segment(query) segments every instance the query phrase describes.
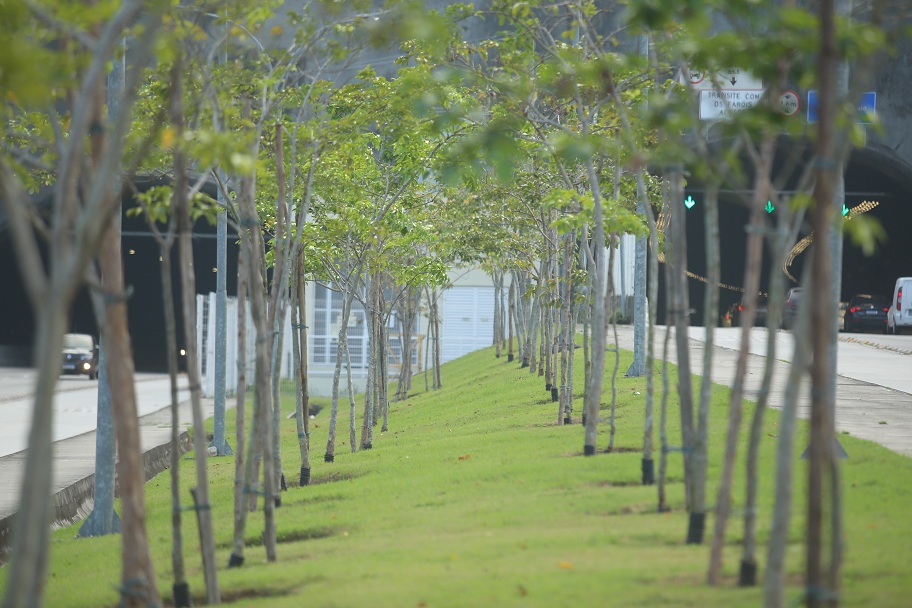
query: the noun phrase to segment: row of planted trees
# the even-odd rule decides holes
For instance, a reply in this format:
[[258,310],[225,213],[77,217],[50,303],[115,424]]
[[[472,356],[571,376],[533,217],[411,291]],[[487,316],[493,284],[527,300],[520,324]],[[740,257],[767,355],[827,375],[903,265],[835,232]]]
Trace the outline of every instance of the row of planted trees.
[[[341,397],[348,396],[350,450],[373,448],[375,427],[389,428],[390,319],[398,320],[400,368],[393,399],[405,399],[412,387],[412,340],[419,315],[427,316],[432,375],[425,388],[440,388],[440,296],[454,264],[475,262],[490,271],[495,289],[494,333],[498,351],[541,377],[555,404],[557,425],[583,422],[585,455],[596,455],[605,393],[609,393],[608,451],[614,446],[614,390],[620,358],[610,329],[617,316],[613,256],[620,234],[633,234],[643,241],[637,295],[649,301],[647,331],[637,333],[639,368],[646,375],[642,483],[657,483],[659,510],[670,508],[665,477],[669,452],[684,456],[688,543],[704,541],[712,349],[705,350],[701,383],[694,403],[687,339],[690,315],[682,189],[690,176],[706,188],[706,343],[718,316],[719,266],[717,204],[721,188],[737,183],[750,189],[743,322],[751,326],[764,245],[778,263],[795,241],[811,195],[818,243],[831,229],[830,166],[815,165],[799,176],[774,173],[777,140],[809,134],[776,111],[775,100],[793,82],[829,82],[840,60],[826,44],[835,37],[860,60],[888,39],[869,23],[833,24],[834,7],[824,1],[817,15],[787,5],[753,13],[749,3],[706,3],[702,8],[630,2],[624,14],[595,3],[492,3],[481,9],[453,4],[444,15],[404,6],[372,12],[357,6],[296,14],[267,29],[273,8],[240,2],[207,9],[125,1],[109,13],[99,6],[49,22],[35,6],[14,3],[0,40],[45,58],[56,69],[29,81],[24,55],[12,54],[0,81],[9,94],[4,123],[7,147],[0,162],[0,190],[29,296],[37,309],[36,360],[40,367],[27,469],[4,606],[40,605],[47,565],[52,401],[57,355],[75,291],[87,280],[96,296],[114,410],[123,501],[123,604],[160,603],[145,533],[141,469],[117,222],[121,197],[110,176],[152,173],[168,175],[171,185],[136,196],[168,261],[177,243],[184,336],[196,336],[191,222],[202,215],[227,214],[241,244],[238,263],[239,351],[245,352],[247,305],[255,326],[255,366],[252,378],[239,366],[236,449],[235,532],[229,568],[244,565],[246,518],[256,504],[262,509],[266,558],[276,561],[276,520],[288,464],[279,449],[281,328],[292,323],[301,486],[308,484],[312,470],[307,379],[305,280],[322,281],[341,295],[326,464],[335,458]],[[829,489],[837,513],[839,495],[831,432],[822,350],[836,323],[818,311],[794,330],[815,339],[798,341],[792,387],[813,359],[816,393],[810,484]],[[696,92],[674,78],[694,65],[708,72],[745,65],[768,84],[765,102],[709,129],[698,118]],[[776,507],[767,559],[766,605],[783,606],[784,550],[789,526],[795,403],[793,390],[783,413],[778,454]],[[732,390],[722,477],[715,503],[709,582],[718,584],[741,424],[742,390]],[[770,367],[750,430],[742,582],[753,585],[757,561],[757,461]],[[220,602],[209,506],[205,435],[194,433],[197,485],[194,494],[209,604]],[[675,400],[664,368],[657,391],[655,331],[659,281],[666,282],[668,324],[675,326],[679,381]],[[362,307],[370,345],[359,436],[347,332],[356,301]],[[808,586],[838,588],[840,529],[833,525],[829,579],[822,574],[820,503],[808,523]],[[369,68],[351,69],[364,45],[386,43],[390,34],[404,37],[402,65],[392,81]],[[186,606],[190,595],[184,575],[177,466],[172,466],[174,603]],[[822,108],[816,157],[841,161],[849,148],[846,133],[835,130],[835,111]],[[176,377],[176,326],[169,272],[162,274],[172,377]],[[187,356],[195,428],[203,428],[196,346],[190,340]],[[457,26],[467,18],[501,24],[495,38],[467,43]],[[581,326],[585,376],[581,411],[575,412],[573,355]],[[748,13],[751,36],[720,36],[706,16],[730,16],[733,31]],[[829,294],[824,246],[814,248],[815,298]],[[681,446],[675,447],[665,432],[669,401],[680,403]],[[123,85],[104,90],[108,60],[127,57]],[[773,229],[765,224],[761,206],[773,198],[784,211]],[[25,192],[49,185],[47,214]],[[743,379],[750,332],[744,332],[737,372]],[[784,277],[769,284],[770,302],[782,301]],[[48,238],[48,264],[40,265],[41,238]],[[246,418],[247,384],[252,385],[252,417]],[[660,446],[657,477],[654,464],[656,420]],[[130,37],[131,50],[124,56],[119,41]],[[768,320],[775,328],[779,312],[772,306]],[[201,194],[213,182],[220,196]],[[826,299],[810,309],[828,311]],[[802,58],[820,56],[817,67]]]

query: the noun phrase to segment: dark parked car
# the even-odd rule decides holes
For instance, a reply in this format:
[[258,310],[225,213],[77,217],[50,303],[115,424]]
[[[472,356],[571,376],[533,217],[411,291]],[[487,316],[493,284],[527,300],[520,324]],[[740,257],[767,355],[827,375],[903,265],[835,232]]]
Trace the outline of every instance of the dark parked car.
[[65,334],[64,339],[62,357],[62,374],[77,374],[88,375],[92,381],[98,378],[98,348],[92,335],[85,334]]
[[887,331],[887,313],[891,304],[886,297],[867,294],[857,294],[850,299],[848,307],[844,315],[844,331],[851,332],[870,330],[883,333]]
[[797,319],[798,307],[802,292],[802,287],[795,287],[788,290],[782,314],[782,327],[785,329],[791,329],[794,325]]
[[[722,327],[741,327],[741,316],[744,310],[743,302],[738,302],[731,305],[722,315]],[[768,305],[768,298],[764,295],[758,295],[756,299],[756,308],[755,317],[753,325],[757,327],[762,327],[766,326]]]

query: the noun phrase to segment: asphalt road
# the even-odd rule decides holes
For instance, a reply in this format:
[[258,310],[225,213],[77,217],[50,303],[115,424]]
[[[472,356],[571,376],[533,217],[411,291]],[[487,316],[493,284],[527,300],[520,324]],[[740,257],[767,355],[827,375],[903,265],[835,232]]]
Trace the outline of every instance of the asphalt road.
[[[838,431],[874,441],[901,454],[912,456],[912,344],[912,336],[897,336],[878,334],[840,333],[838,345],[836,399],[836,426]],[[732,387],[740,344],[741,328],[715,328],[712,381]],[[769,405],[774,409],[781,408],[794,349],[793,336],[787,330],[774,333],[777,347]],[[745,388],[745,398],[755,399],[763,376],[766,348],[770,335],[765,328],[754,328],[751,333],[750,353]],[[706,336],[704,328],[692,327],[689,332],[692,373],[701,375]],[[810,410],[809,381],[805,378],[799,395],[798,416],[808,418]],[[633,331],[631,326],[618,326],[618,345],[625,349],[633,349]],[[665,327],[657,328],[657,353],[661,353]],[[673,340],[669,354],[669,362],[678,362]]]
[[[837,363],[839,382],[838,394],[850,399],[841,409],[851,411],[860,405],[851,400],[848,387],[859,382],[898,392],[892,412],[904,420],[907,414],[912,425],[912,334],[899,336],[861,333],[840,333]],[[35,379],[35,372],[29,368],[0,368],[0,458],[23,451],[27,446]],[[60,376],[54,406],[54,442],[93,431],[96,427],[97,383],[84,376]],[[139,415],[143,416],[166,408],[170,402],[170,386],[167,376],[162,374],[136,374]],[[739,328],[715,328],[714,343],[717,349],[714,381],[727,385],[731,375],[726,369],[739,348],[741,332]],[[777,360],[784,363],[791,361],[794,346],[791,332],[780,331],[775,333],[777,344]],[[692,361],[695,373],[700,373],[702,342],[705,338],[704,328],[692,327],[689,333],[692,343]],[[750,351],[760,361],[765,355],[769,335],[764,328],[753,328]],[[633,349],[633,334],[631,326],[618,326],[620,347]],[[887,446],[912,456],[912,426],[908,438],[898,446],[892,442]],[[190,397],[183,376],[179,401],[184,402]],[[889,393],[878,393],[878,402],[890,403]],[[661,335],[665,328],[659,326],[657,350],[661,351]],[[759,382],[760,373],[755,369],[749,376]]]
[[[34,370],[23,368],[0,368],[0,420],[4,421],[0,427],[0,457],[17,453],[26,449],[31,420],[36,374]],[[85,376],[64,375],[59,378],[53,408],[54,425],[53,440],[57,441],[81,435],[95,430],[97,421],[97,407],[98,383]],[[140,417],[170,406],[170,382],[166,374],[136,374],[137,407]],[[185,379],[180,380],[179,402],[186,401],[189,397]]]

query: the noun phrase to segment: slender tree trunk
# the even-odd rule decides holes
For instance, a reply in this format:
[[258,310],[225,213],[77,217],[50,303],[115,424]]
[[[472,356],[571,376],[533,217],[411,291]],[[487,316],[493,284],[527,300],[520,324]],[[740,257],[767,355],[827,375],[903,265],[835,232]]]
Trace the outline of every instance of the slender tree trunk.
[[346,386],[349,403],[349,437],[350,451],[353,453],[357,451],[357,446],[356,427],[357,423],[356,418],[356,406],[352,374],[352,369],[349,346],[346,339],[343,349],[345,362],[346,380]]
[[264,546],[268,562],[277,560],[276,546],[275,500],[278,496],[274,474],[273,452],[269,440],[273,436],[270,413],[271,393],[270,389],[272,352],[272,333],[274,325],[270,321],[266,298],[265,259],[265,247],[262,236],[261,227],[254,203],[255,175],[245,179],[243,191],[239,193],[238,200],[242,206],[241,225],[249,230],[250,238],[245,239],[248,268],[248,286],[252,316],[256,329],[257,338],[255,348],[256,357],[254,401],[254,420],[251,430],[251,449],[248,454],[248,471],[251,475],[245,477],[251,497],[255,498],[256,491],[252,485],[258,465],[255,454],[259,454],[262,459],[262,483],[264,526]]
[[529,316],[529,302],[525,295],[528,290],[528,281],[527,276],[518,271],[514,271],[514,282],[516,286],[514,294],[515,314],[515,322],[517,342],[517,355],[520,361],[521,368],[526,360],[526,336],[529,330],[530,321]]
[[[838,563],[833,562],[829,576],[824,575],[824,546],[826,539],[824,512],[828,495],[834,497],[837,489],[834,425],[832,418],[835,407],[834,383],[829,380],[835,369],[832,360],[835,354],[830,347],[836,326],[830,295],[833,291],[831,280],[833,262],[830,249],[826,244],[830,242],[835,192],[834,182],[837,176],[841,177],[840,160],[836,158],[836,122],[837,102],[836,71],[839,59],[836,35],[834,0],[824,0],[819,4],[820,26],[820,51],[817,62],[817,75],[821,94],[816,152],[816,174],[812,223],[816,241],[811,260],[812,269],[808,301],[802,304],[810,308],[812,356],[811,361],[811,411],[808,480],[806,584],[808,591],[806,601],[808,608],[838,604]],[[832,529],[832,542],[839,546],[841,530]],[[838,512],[831,521],[838,521]]]
[[[272,421],[272,434],[269,446],[273,453],[274,477],[280,492],[288,489],[282,469],[280,435],[281,427],[281,373],[285,323],[288,306],[287,305],[288,300],[286,290],[282,287],[286,284],[284,278],[280,280],[282,286],[274,285],[274,289],[279,288],[277,307],[272,325],[273,329],[272,340],[271,367],[270,371],[271,379]],[[281,494],[277,493],[275,499],[275,507],[281,507]]]
[[[575,380],[574,382],[575,354],[575,330],[578,314],[578,307],[575,303],[571,305],[569,328],[569,347],[567,381],[567,415],[572,417],[574,401],[574,392]],[[575,297],[572,285],[570,289],[571,295],[571,299]]]
[[51,459],[54,391],[59,375],[59,363],[64,334],[67,329],[66,314],[72,297],[49,292],[45,304],[36,303],[36,325],[33,363],[38,372],[36,380],[34,404],[25,467],[20,493],[19,509],[16,516],[10,570],[6,579],[6,590],[3,602],[3,608],[42,607],[47,569],[52,499],[52,463]]
[[341,375],[345,351],[344,349],[347,342],[347,328],[353,295],[347,289],[343,296],[343,305],[340,320],[340,328],[338,334],[336,364],[334,370],[331,398],[331,408],[329,429],[326,449],[324,457],[324,462],[334,462],[336,430],[337,424]]
[[[712,368],[714,348],[705,348],[703,354],[703,366],[698,408],[696,429],[692,455],[694,476],[694,509],[691,514],[691,521],[699,520],[699,525],[691,525],[689,529],[688,542],[702,544],[704,535],[706,508],[706,481],[708,470],[709,411],[712,392]],[[705,344],[712,345],[718,316],[720,270],[719,247],[718,185],[710,183],[706,195],[706,211],[704,215],[706,234],[707,277],[705,314],[704,318]],[[740,411],[736,416],[740,425]]]
[[808,319],[810,315],[808,306],[799,306],[797,318],[793,327],[794,351],[787,381],[779,422],[775,469],[775,498],[772,523],[767,548],[767,568],[764,580],[764,608],[784,608],[786,604],[785,592],[786,586],[785,561],[791,517],[793,481],[794,445],[797,428],[796,418],[798,397],[811,355],[808,343],[810,336]]
[[[672,266],[671,312],[674,319],[678,365],[678,388],[682,434],[682,448],[685,466],[685,487],[689,517],[687,537],[688,544],[698,544],[702,542],[705,523],[704,497],[699,494],[705,488],[699,480],[694,454],[697,442],[690,368],[688,331],[690,311],[687,278],[686,223],[684,210],[677,204],[671,214],[671,233],[672,249],[670,259]],[[671,175],[670,199],[674,201],[683,201],[683,174],[675,170]]]
[[660,441],[660,452],[659,469],[657,482],[658,502],[657,512],[670,512],[666,494],[667,465],[670,448],[667,432],[667,422],[668,418],[667,405],[670,389],[668,363],[668,357],[670,342],[670,327],[666,327],[663,345],[662,380],[663,386],[660,404],[659,437]]
[[[597,435],[605,361],[607,335],[606,315],[604,305],[606,273],[603,268],[596,266],[592,269],[596,274],[595,293],[591,295],[595,304],[592,325],[592,368],[591,379],[588,389],[588,399],[584,407],[587,418],[585,428],[584,455],[595,455],[597,447]],[[593,238],[595,252],[599,259],[604,259],[605,239],[602,203],[599,179],[592,161],[587,159],[586,168],[594,201],[594,215]]]
[[299,479],[299,485],[303,487],[309,485],[311,477],[308,371],[308,343],[306,319],[306,287],[304,277],[304,251],[302,247],[298,252],[295,275],[295,296],[292,308],[296,321],[293,333],[294,343],[296,378],[296,422],[301,463]]
[[[193,421],[193,438],[197,478],[197,493],[202,509],[198,514],[204,574],[209,604],[220,603],[220,597],[215,560],[215,544],[212,524],[207,465],[207,440],[201,401],[201,387],[196,336],[196,290],[192,243],[192,226],[188,196],[186,159],[182,151],[178,149],[174,155],[174,211],[176,218],[179,249],[179,261],[184,334],[186,343],[186,361],[190,392]],[[178,59],[172,66],[172,84],[174,88],[171,110],[172,120],[179,142],[183,136],[184,120],[181,83],[182,77],[182,62]],[[122,354],[114,352],[113,356],[118,357]],[[144,475],[138,483],[144,483]],[[137,435],[137,449],[139,444]]]
[[[374,423],[375,397],[378,392],[377,380],[379,375],[377,371],[379,367],[379,355],[378,350],[380,339],[380,322],[379,297],[378,293],[381,289],[380,274],[375,272],[369,285],[370,303],[369,311],[370,315],[370,327],[367,386],[365,392],[365,400],[361,433],[361,449],[372,449],[372,431]],[[400,384],[404,381],[400,373]]]
[[542,260],[539,266],[538,282],[533,296],[531,302],[531,312],[524,350],[522,367],[529,367],[530,374],[535,372],[537,366],[536,353],[541,315],[544,267],[546,261]]
[[234,488],[234,522],[233,549],[229,559],[229,567],[238,567],[243,564],[244,537],[249,498],[246,491],[249,486],[248,464],[251,460],[247,451],[246,430],[247,354],[247,255],[243,240],[250,237],[240,230],[242,243],[238,253],[237,274],[237,350],[236,427],[235,477]]
[[595,291],[596,277],[595,273],[596,265],[591,262],[592,255],[587,242],[588,226],[584,226],[581,232],[582,238],[581,264],[586,272],[585,300],[581,305],[584,317],[582,342],[583,346],[584,372],[584,389],[582,423],[585,427],[587,420],[587,414],[586,405],[589,401],[592,367],[590,348],[592,338],[591,325],[593,314],[593,295]]
[[[287,204],[287,188],[284,158],[283,128],[280,122],[274,125],[276,164],[276,180],[277,188],[273,275],[268,308],[269,323],[272,332],[270,341],[272,350],[271,361],[272,420],[271,425],[272,434],[266,449],[271,449],[273,456],[274,478],[280,491],[288,490],[282,468],[280,433],[282,416],[280,386],[285,323],[288,306],[288,274],[286,270],[286,261],[290,255],[289,246],[285,229],[288,221]],[[276,507],[281,507],[281,495],[277,492],[275,498]]]
[[564,255],[563,259],[564,277],[562,286],[563,294],[561,301],[561,314],[557,350],[560,354],[559,404],[564,413],[564,422],[568,423],[571,418],[572,402],[572,379],[569,368],[574,354],[573,349],[573,336],[571,327],[572,289],[571,246],[573,242],[573,234],[569,234],[564,241]]
[[[417,300],[420,296],[420,292],[407,288],[405,292],[396,305],[399,314],[401,330],[400,335],[400,367],[395,398],[397,401],[407,398],[408,394],[411,389],[412,375],[411,359],[412,355],[412,331],[417,313]],[[379,300],[382,312],[386,305],[382,303],[382,289]],[[387,315],[380,315],[378,323],[383,324],[383,320]]]
[[[670,345],[672,310],[672,274],[674,269],[666,257],[666,262],[662,267],[662,277],[665,283],[666,292],[665,307],[664,311],[666,323],[662,349],[662,393],[660,405],[659,433],[660,449],[659,469],[657,482],[658,504],[658,512],[666,512],[671,511],[667,501],[666,487],[668,456],[670,449],[667,432],[667,422],[668,418],[667,403],[670,392],[670,384],[668,370],[668,360]],[[666,224],[665,219],[670,210],[669,181],[663,180],[663,206],[661,214],[656,226],[657,233],[660,226]],[[657,274],[660,269],[656,268]]]
[[515,307],[514,298],[515,300],[515,281],[511,280],[508,293],[508,310],[507,314],[508,332],[508,362],[512,362],[514,358],[514,352],[513,348],[514,338],[514,329]]
[[[744,385],[750,348],[750,337],[756,315],[756,305],[760,282],[762,255],[763,204],[769,197],[769,166],[757,166],[749,219],[744,274],[744,309],[741,315],[741,339],[732,389],[730,393],[728,424],[721,478],[717,493],[713,535],[710,552],[710,561],[707,579],[710,586],[722,583],[723,555],[728,519],[731,507],[731,493],[738,448],[743,407]],[[772,142],[768,140],[764,143],[763,161],[771,160]],[[775,335],[770,335],[770,341],[775,342]],[[712,344],[708,335],[706,343]]]
[[[655,391],[655,327],[657,320],[657,311],[659,274],[658,253],[658,232],[652,205],[643,197],[643,209],[647,219],[649,230],[648,265],[646,265],[648,298],[647,297],[646,359],[645,365],[646,383],[645,418],[643,441],[643,454],[641,462],[642,484],[647,485],[655,483],[655,471],[653,438]],[[643,182],[643,176],[641,172],[638,176],[638,181]],[[645,184],[640,188],[645,192]]]
[[503,306],[502,300],[503,292],[503,272],[495,269],[492,273],[492,280],[494,288],[494,306],[493,329],[493,341],[495,348],[495,354],[496,358],[500,358],[502,353],[503,343],[503,322],[502,318],[503,312],[502,310]]
[[441,349],[439,305],[438,296],[434,290],[433,312],[434,334],[435,338],[434,343],[434,358],[435,390],[442,388],[441,361]]
[[167,351],[167,363],[170,381],[171,412],[172,416],[171,431],[170,476],[172,498],[172,559],[173,581],[172,590],[175,606],[180,607],[190,606],[190,592],[185,571],[183,551],[182,524],[182,513],[180,495],[180,474],[179,469],[181,453],[179,442],[179,410],[176,323],[172,277],[171,247],[172,242],[160,244],[161,261],[160,265]]
[[388,329],[385,323],[381,323],[380,328],[381,360],[380,358],[378,385],[379,385],[377,398],[380,404],[382,412],[383,420],[381,428],[381,432],[387,432],[389,428],[389,393],[388,380],[389,376],[388,369],[389,334]]
[[[746,461],[746,488],[743,542],[743,550],[739,573],[739,586],[752,586],[756,585],[757,560],[756,556],[757,548],[756,526],[757,518],[757,504],[759,492],[759,454],[762,437],[764,416],[767,409],[774,364],[776,360],[776,341],[773,337],[780,326],[783,305],[785,277],[783,273],[777,273],[770,279],[767,319],[767,331],[770,337],[767,342],[767,346],[763,376],[756,400],[756,407],[751,423]],[[781,268],[786,254],[789,237],[788,225],[792,220],[786,204],[777,205],[782,211],[779,217],[778,227],[772,246],[771,268]]]
[[610,246],[608,260],[608,272],[606,300],[604,306],[607,310],[614,341],[612,349],[614,356],[614,363],[611,376],[611,396],[609,422],[609,441],[607,451],[613,451],[616,432],[617,377],[619,372],[620,354],[618,346],[617,323],[616,325],[617,312],[614,307],[617,299],[614,289],[614,273],[616,245],[618,241],[617,234],[612,234],[609,240]]

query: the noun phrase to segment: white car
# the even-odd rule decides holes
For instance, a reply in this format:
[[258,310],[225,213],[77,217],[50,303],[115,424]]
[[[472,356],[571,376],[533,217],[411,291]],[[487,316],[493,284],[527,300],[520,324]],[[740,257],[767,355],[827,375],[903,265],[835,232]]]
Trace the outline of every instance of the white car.
[[900,334],[907,330],[912,329],[912,277],[902,277],[897,279],[893,293],[892,302],[887,313],[887,333]]
[[63,374],[87,375],[90,380],[96,380],[98,376],[98,347],[92,335],[84,334],[65,334],[64,339],[62,357],[62,366],[61,370]]

